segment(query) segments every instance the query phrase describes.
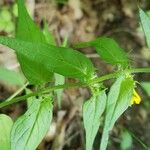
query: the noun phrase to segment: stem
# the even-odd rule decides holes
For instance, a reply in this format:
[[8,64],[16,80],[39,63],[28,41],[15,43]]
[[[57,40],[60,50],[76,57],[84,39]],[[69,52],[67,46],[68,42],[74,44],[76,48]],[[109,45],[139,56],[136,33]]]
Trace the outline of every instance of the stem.
[[132,69],[127,70],[131,73],[150,73],[150,68],[134,68]]
[[106,75],[105,75],[101,77],[98,77],[88,82],[89,86],[90,85],[104,81],[109,79],[116,78],[120,73],[121,72],[117,72],[113,73],[110,74]]
[[11,100],[15,97],[25,89],[29,83],[28,82],[19,89],[12,95],[7,99],[6,100],[6,101],[10,101]]
[[83,86],[81,87],[88,86],[84,83],[75,83],[73,84],[67,84],[59,85],[51,87],[44,88],[44,90],[37,91],[33,93],[32,93],[22,96],[14,98],[9,101],[5,101],[1,103],[0,104],[0,108],[4,107],[8,105],[12,105],[11,104],[26,100],[26,99],[30,97],[39,95],[40,94],[44,94],[49,92],[52,91],[60,89],[64,88],[62,89],[67,88],[65,89],[69,88],[73,88],[71,87],[75,88],[79,87]]
[[[70,84],[66,84],[60,85],[49,87],[42,89],[39,91],[22,96],[14,98],[9,101],[5,101],[1,103],[0,104],[0,108],[4,107],[8,105],[10,105],[17,102],[23,101],[30,97],[39,95],[40,94],[44,94],[49,92],[52,91],[60,89],[74,88],[83,87],[87,87],[96,83],[97,83],[110,79],[118,77],[118,76],[120,73],[121,72],[116,72],[114,73],[110,73],[112,74],[105,75],[101,77],[98,77],[91,80],[87,83],[82,83],[82,82]],[[136,68],[134,69],[130,69],[126,70],[127,72],[132,73],[150,73],[150,68]]]

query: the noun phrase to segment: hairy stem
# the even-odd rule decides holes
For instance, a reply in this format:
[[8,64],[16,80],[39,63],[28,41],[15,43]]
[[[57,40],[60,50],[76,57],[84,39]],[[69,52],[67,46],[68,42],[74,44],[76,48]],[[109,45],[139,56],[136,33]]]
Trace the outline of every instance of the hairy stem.
[[150,73],[150,68],[134,68],[132,69],[127,70],[131,73]]
[[17,97],[12,99],[8,101],[3,101],[5,102],[0,103],[0,108],[10,105],[14,103],[15,103],[26,100],[26,99],[30,97],[39,95],[48,93],[55,90],[62,89],[63,87],[63,89],[67,88],[65,89],[70,88],[75,88],[87,86],[86,84],[82,83],[76,83],[72,84],[66,84],[54,86],[48,87],[40,90],[33,93],[32,93],[22,96]]
[[[57,90],[59,89],[76,88],[83,87],[87,87],[96,83],[97,83],[107,80],[118,77],[118,75],[121,73],[119,72],[116,72],[109,74],[99,77],[97,77],[91,80],[87,83],[82,83],[82,82],[70,84],[66,84],[54,86],[49,87],[42,89],[39,91],[22,96],[14,98],[8,101],[3,101],[5,102],[0,103],[0,108],[10,105],[17,102],[23,101],[30,97],[39,95],[49,93],[51,91]],[[150,73],[150,68],[136,68],[134,69],[130,69],[126,70],[126,72],[133,73]]]

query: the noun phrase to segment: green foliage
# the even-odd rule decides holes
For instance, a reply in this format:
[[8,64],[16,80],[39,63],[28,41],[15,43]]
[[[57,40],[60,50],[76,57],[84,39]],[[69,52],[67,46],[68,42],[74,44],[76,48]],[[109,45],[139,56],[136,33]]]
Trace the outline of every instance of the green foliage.
[[[22,70],[28,81],[35,86],[36,91],[32,92],[26,88],[27,95],[15,98],[11,98],[7,101],[0,103],[0,107],[9,105],[22,100],[27,100],[28,104],[28,108],[25,114],[20,117],[13,125],[11,133],[11,150],[25,150],[23,149],[31,150],[36,149],[48,130],[52,117],[53,106],[52,103],[53,91],[57,92],[58,105],[61,106],[61,95],[64,88],[68,88],[86,86],[90,89],[92,97],[83,104],[83,121],[86,134],[86,150],[92,150],[94,140],[103,119],[104,117],[104,126],[100,148],[100,150],[105,150],[107,146],[110,131],[121,114],[130,106],[135,83],[132,77],[131,73],[146,72],[150,72],[150,68],[129,69],[129,62],[127,54],[124,51],[113,39],[105,37],[101,37],[89,42],[80,43],[75,46],[79,48],[91,46],[95,47],[97,52],[105,62],[120,67],[116,72],[100,77],[97,77],[95,73],[95,69],[91,61],[83,54],[67,46],[67,37],[61,46],[57,46],[53,36],[48,30],[48,26],[45,22],[43,32],[40,29],[32,20],[27,11],[23,0],[17,0],[18,8],[18,17],[16,38],[0,37],[0,43],[9,47],[15,50],[19,62]],[[0,132],[6,136],[5,142],[0,145],[0,149],[5,149],[6,146],[10,146],[10,140],[9,136],[12,123],[7,117],[2,116],[2,122],[0,117]],[[18,74],[14,72],[1,68],[0,69],[0,79],[10,83],[20,85],[24,82]],[[140,11],[140,15],[144,31],[146,32],[147,41],[149,42],[149,19],[141,9]],[[100,91],[100,89],[104,89],[103,81],[116,77],[117,79],[111,87],[107,96],[104,90]],[[125,150],[131,142],[128,134],[123,132],[122,136],[123,140],[121,144],[122,150]],[[79,82],[72,84],[64,84],[65,80],[65,77],[69,77],[80,80]],[[7,11],[2,16],[8,21],[11,19]],[[8,130],[1,131],[3,127],[8,127]],[[148,89],[147,85],[143,84],[143,88]],[[48,83],[54,79],[54,82]],[[27,83],[23,88],[24,89],[26,87]]]
[[109,132],[113,128],[114,124],[116,121],[121,115],[130,105],[131,100],[133,95],[134,83],[133,79],[130,77],[120,76],[112,86],[109,92],[106,107],[105,120],[103,132],[102,139],[100,147],[101,150],[105,150],[108,142]]
[[[43,76],[47,76],[48,73],[49,75],[49,72],[54,72],[60,74],[64,76],[76,78],[83,80],[91,78],[93,75],[94,69],[92,64],[90,60],[83,55],[83,54],[70,48],[58,47],[52,45],[41,43],[33,43],[19,40],[19,39],[8,38],[4,37],[0,37],[0,43],[5,45],[15,50],[20,56],[24,58],[20,60],[20,63],[27,66],[29,65],[32,66],[32,68],[28,67],[24,68],[24,72],[25,72],[30,75],[30,76],[29,80],[33,83],[39,84],[43,81],[45,81]],[[44,70],[46,74],[37,74],[36,71],[34,73],[34,70],[37,70],[40,72],[40,70]],[[38,83],[37,82],[38,79],[41,79]],[[35,51],[37,52],[35,54],[34,50]],[[35,69],[33,70],[32,70],[33,67]]]
[[150,18],[149,17],[143,10],[139,8],[139,13],[141,21],[141,24],[146,38],[147,44],[150,50]]
[[0,114],[0,149],[3,150],[9,150],[10,148],[10,134],[13,123],[13,122],[9,116],[2,114]]
[[108,63],[116,65],[121,65],[123,67],[127,67],[128,65],[128,59],[127,55],[122,48],[119,47],[119,46],[113,39],[105,37],[100,37],[93,41],[82,43],[77,44],[75,47],[81,48],[82,47],[92,46],[95,47],[97,52],[103,60],[104,60]]
[[[139,14],[141,22],[142,27],[145,35],[147,44],[149,49],[150,49],[150,14],[149,10],[146,14],[140,7],[139,9]],[[148,96],[150,96],[150,92],[149,87],[150,89],[150,83],[148,82],[142,82],[141,84],[144,90],[147,92]]]
[[25,8],[23,0],[18,0],[18,7],[19,17],[17,25],[18,26],[17,30],[16,39],[6,38],[0,37],[0,43],[1,43],[8,46],[16,51],[19,62],[25,75],[30,82],[34,84],[42,84],[42,83],[50,81],[51,77],[54,72],[65,76],[78,78],[79,79],[84,80],[85,78],[89,78],[93,75],[94,69],[92,63],[82,54],[69,48],[62,48],[47,44],[46,45],[46,40],[44,35],[43,34],[36,25],[35,25],[27,12],[26,8]]
[[125,130],[123,131],[122,131],[121,135],[121,139],[120,150],[131,150],[133,139],[132,141],[132,137],[130,133],[126,130]]
[[106,95],[104,90],[102,91],[101,91],[96,95],[95,95],[89,100],[84,103],[83,108],[83,120],[86,133],[86,150],[92,150],[92,148],[96,134],[97,134],[101,121],[101,116],[103,113],[105,109],[106,99]]
[[[18,8],[18,18],[17,27],[16,38],[18,38],[18,39],[30,42],[33,42],[46,43],[46,40],[44,34],[40,31],[39,27],[36,26],[29,15],[25,7],[24,0],[17,0]],[[21,52],[17,51],[16,50],[18,60],[19,60],[21,67],[25,75],[30,82],[34,84],[40,84],[45,82],[50,81],[51,77],[52,77],[52,73],[50,72],[44,67],[39,63],[37,63],[33,60],[28,59],[27,57],[19,53]],[[35,53],[36,49],[26,49],[26,51],[32,51],[33,55]],[[34,59],[39,59],[37,58],[36,58]]]
[[36,149],[45,135],[48,130],[50,123],[52,119],[52,108],[53,110],[52,101],[49,95],[43,99],[42,98],[38,99],[34,99],[34,101],[30,106],[26,113],[22,116],[14,123],[11,133],[11,150],[25,150],[23,149],[31,150]]
[[17,38],[21,40],[32,42],[41,42],[46,43],[45,37],[42,32],[41,32],[39,27],[35,24],[29,15],[26,8],[25,7],[24,0],[17,0],[18,8],[18,17],[16,38]]
[[22,86],[24,83],[25,82],[23,76],[20,74],[16,72],[15,71],[0,67],[0,80],[1,80],[7,83],[7,84],[16,85]]

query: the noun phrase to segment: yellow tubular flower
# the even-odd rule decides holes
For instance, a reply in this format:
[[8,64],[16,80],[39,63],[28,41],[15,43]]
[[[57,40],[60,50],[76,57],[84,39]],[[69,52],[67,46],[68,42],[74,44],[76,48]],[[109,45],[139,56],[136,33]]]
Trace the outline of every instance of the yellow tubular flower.
[[141,98],[135,90],[134,89],[132,98],[131,101],[130,105],[131,103],[131,105],[136,104],[140,104],[141,100]]

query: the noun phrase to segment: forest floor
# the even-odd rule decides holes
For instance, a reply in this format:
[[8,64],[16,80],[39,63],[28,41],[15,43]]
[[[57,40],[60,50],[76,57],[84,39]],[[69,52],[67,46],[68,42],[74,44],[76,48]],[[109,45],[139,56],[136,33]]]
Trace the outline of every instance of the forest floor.
[[[140,28],[138,13],[138,5],[136,0],[69,0],[63,4],[59,4],[58,0],[54,1],[50,0],[27,0],[27,4],[37,24],[43,27],[44,20],[48,21],[49,29],[55,36],[58,45],[60,45],[65,37],[68,36],[68,44],[72,45],[78,42],[92,40],[100,36],[107,36],[115,39],[119,43],[122,48],[124,48],[129,55],[131,60],[132,66],[137,67],[146,67],[150,66],[150,54],[147,49],[143,34]],[[83,88],[78,89],[70,89],[64,90],[62,97],[62,107],[60,110],[56,105],[54,108],[54,116],[52,124],[48,133],[38,148],[40,150],[84,150],[85,144],[85,139],[82,121],[82,102],[90,97],[89,89]],[[137,89],[142,98],[142,103],[139,105],[134,105],[127,110],[117,122],[110,135],[110,141],[108,146],[108,150],[120,150],[121,134],[126,128],[132,135],[133,141],[132,150],[143,150],[143,144],[150,146],[150,98],[139,84]],[[94,49],[90,48],[88,48],[79,50],[92,60],[99,70],[99,76],[111,72],[114,68],[110,65],[106,64],[99,58]],[[18,65],[16,58],[6,47],[0,45],[0,66],[4,66],[10,68],[16,68]],[[27,107],[25,101],[0,110],[1,113],[5,113],[11,116],[14,120],[25,112]],[[18,87],[10,86],[0,81],[0,100],[6,99],[8,97],[18,89]],[[134,77],[139,83],[143,81],[150,81],[150,74],[139,74]],[[5,7],[11,8],[14,3],[14,0],[0,0],[0,8]],[[144,10],[150,10],[150,1],[142,0],[139,3]],[[94,145],[95,150],[98,150],[102,130],[100,127],[100,131],[97,136]],[[0,31],[0,35],[10,35],[15,33],[9,33],[4,31]],[[108,86],[113,82],[108,80],[105,84]],[[13,18],[11,22],[15,23],[15,18]],[[75,81],[68,78],[68,81],[73,82]]]

